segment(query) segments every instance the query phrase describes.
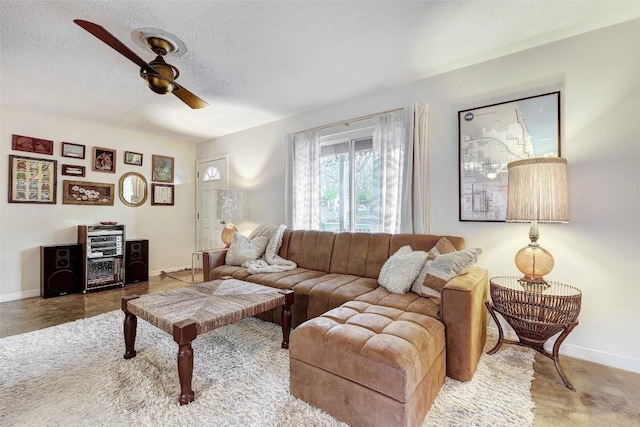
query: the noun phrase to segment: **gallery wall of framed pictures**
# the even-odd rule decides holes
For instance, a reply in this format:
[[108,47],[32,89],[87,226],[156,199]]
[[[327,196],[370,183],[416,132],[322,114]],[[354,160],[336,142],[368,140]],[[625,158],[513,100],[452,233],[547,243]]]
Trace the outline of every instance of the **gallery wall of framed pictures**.
[[[12,134],[11,143],[11,150],[15,152],[9,155],[8,172],[9,176],[8,203],[22,203],[57,204],[58,174],[72,178],[61,180],[62,204],[105,206],[113,206],[115,199],[118,164],[118,154],[116,149],[102,146],[89,146],[77,142],[57,141],[47,138],[16,134]],[[151,184],[151,206],[173,206],[175,201],[174,173],[175,163],[174,157],[152,153],[150,170],[151,180],[157,183]],[[125,151],[120,162],[129,169],[143,166],[144,153],[132,151]],[[96,179],[96,174],[107,174],[104,179]],[[87,168],[92,174],[87,178]],[[53,157],[59,154],[60,160]],[[29,154],[23,156],[20,152]],[[61,168],[58,172],[58,162]],[[90,178],[86,181],[81,179]]]

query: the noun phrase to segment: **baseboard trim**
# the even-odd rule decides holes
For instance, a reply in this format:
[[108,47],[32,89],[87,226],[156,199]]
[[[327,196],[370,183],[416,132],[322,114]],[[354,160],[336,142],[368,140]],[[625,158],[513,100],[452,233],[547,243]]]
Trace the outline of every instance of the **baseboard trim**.
[[[619,369],[636,373],[640,373],[640,359],[630,358],[597,350],[574,345],[564,342],[560,348],[561,355],[583,360]],[[505,339],[516,341],[518,340],[517,334],[510,330],[505,330],[504,335]],[[490,325],[487,329],[487,335],[498,336],[498,328]],[[545,345],[545,349],[551,353],[555,339],[550,339]]]
[[154,270],[149,272],[150,277],[151,276],[161,276],[163,272],[165,273],[181,271],[187,270],[191,271],[191,266],[189,265],[187,266],[165,268],[161,270]]
[[40,297],[40,289],[33,289],[35,290],[30,290],[19,292],[7,294],[0,295],[0,302],[5,302],[23,299],[35,297]]

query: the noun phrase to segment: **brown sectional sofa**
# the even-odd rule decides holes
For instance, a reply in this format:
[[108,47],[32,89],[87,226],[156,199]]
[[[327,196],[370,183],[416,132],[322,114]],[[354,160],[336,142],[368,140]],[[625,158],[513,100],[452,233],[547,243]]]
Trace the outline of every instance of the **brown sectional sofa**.
[[[464,249],[465,243],[462,237],[412,234],[330,232],[286,229],[278,255],[296,263],[298,268],[280,273],[262,273],[250,275],[244,267],[225,265],[226,248],[205,252],[203,259],[204,281],[226,276],[281,289],[292,289],[295,293],[295,302],[292,308],[293,328],[351,300],[429,316],[438,319],[444,324],[446,344],[446,372],[449,377],[466,382],[472,378],[485,343],[487,322],[487,314],[484,303],[487,299],[488,287],[488,275],[486,270],[474,266],[468,273],[450,280],[443,289],[441,299],[423,297],[411,292],[402,295],[390,293],[376,282],[384,262],[402,246],[409,245],[415,250],[431,250],[441,237],[445,237],[459,250]],[[280,323],[280,312],[273,311],[261,316],[267,320]]]

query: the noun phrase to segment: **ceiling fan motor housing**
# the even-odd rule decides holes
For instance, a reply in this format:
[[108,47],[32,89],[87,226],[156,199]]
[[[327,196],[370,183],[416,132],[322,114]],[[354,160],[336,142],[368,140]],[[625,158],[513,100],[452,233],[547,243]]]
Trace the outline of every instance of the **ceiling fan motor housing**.
[[172,65],[165,62],[160,54],[153,60],[149,64],[152,68],[158,72],[158,75],[154,75],[142,70],[140,74],[146,81],[149,88],[154,92],[160,94],[166,94],[171,93],[174,88],[172,81],[176,79],[179,75],[179,70]]

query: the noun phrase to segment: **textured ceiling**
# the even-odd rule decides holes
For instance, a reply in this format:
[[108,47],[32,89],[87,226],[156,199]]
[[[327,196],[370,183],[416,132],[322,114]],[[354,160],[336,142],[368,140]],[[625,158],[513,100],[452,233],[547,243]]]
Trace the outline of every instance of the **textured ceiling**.
[[[385,88],[463,67],[614,24],[640,17],[640,1],[470,1],[381,2],[162,1],[1,1],[0,102],[3,107],[15,107],[108,124],[198,142],[245,129]],[[138,28],[157,28],[177,36],[187,45],[187,52],[181,57],[168,57],[166,61],[180,68],[179,83],[211,104],[206,108],[193,111],[175,97],[152,94],[138,74],[137,66],[73,23],[73,19],[84,19],[101,25],[148,62],[155,54],[136,45],[131,35]]]

